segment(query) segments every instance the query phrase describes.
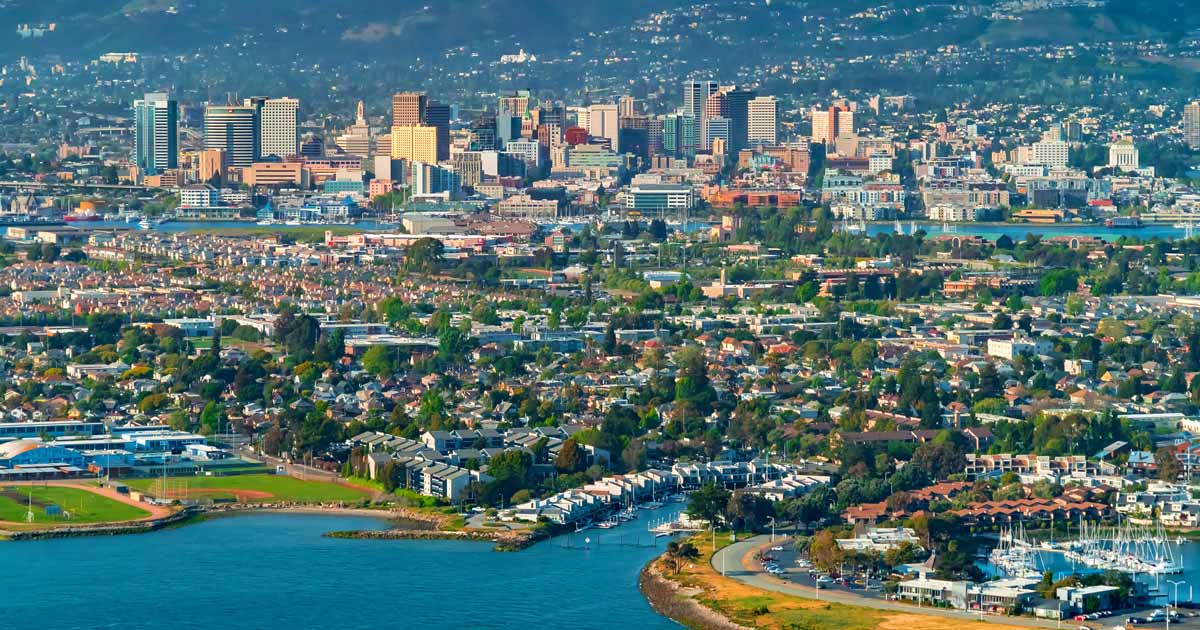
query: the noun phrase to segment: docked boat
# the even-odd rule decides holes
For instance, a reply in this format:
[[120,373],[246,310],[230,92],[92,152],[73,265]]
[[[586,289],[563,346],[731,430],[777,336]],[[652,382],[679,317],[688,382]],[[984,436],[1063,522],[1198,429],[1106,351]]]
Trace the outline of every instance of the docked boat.
[[1119,216],[1110,218],[1105,221],[1105,226],[1114,229],[1126,229],[1139,228],[1143,226],[1141,219],[1136,216]]

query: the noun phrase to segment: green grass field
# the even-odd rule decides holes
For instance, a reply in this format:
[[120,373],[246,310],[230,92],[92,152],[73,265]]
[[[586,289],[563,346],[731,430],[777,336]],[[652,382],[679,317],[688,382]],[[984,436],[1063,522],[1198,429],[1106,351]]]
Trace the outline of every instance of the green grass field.
[[[33,515],[33,524],[54,524],[116,522],[140,519],[151,515],[146,511],[81,489],[62,487],[36,487],[32,487]],[[9,522],[26,523],[30,491],[28,487],[10,486],[0,488],[0,520]],[[58,505],[66,514],[58,516],[48,516],[45,508],[50,505]]]
[[[184,498],[176,495],[186,489],[186,498],[234,499],[245,502],[273,502],[280,501],[306,503],[341,501],[352,502],[369,497],[368,493],[360,489],[329,483],[303,480],[281,475],[262,474],[210,477],[202,476],[169,478],[169,485],[174,492],[171,498]],[[158,478],[124,480],[126,484],[132,488],[152,494],[162,486]]]

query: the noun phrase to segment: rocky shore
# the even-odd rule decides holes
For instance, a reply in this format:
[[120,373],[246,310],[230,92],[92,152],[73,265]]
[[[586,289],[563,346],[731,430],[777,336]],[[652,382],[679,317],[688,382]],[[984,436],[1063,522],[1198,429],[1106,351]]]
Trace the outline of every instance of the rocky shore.
[[639,589],[655,611],[686,627],[701,630],[750,630],[735,623],[699,602],[696,597],[704,591],[700,589],[686,587],[661,575],[660,556],[645,566],[639,576]]
[[532,530],[517,532],[507,530],[497,531],[465,530],[407,529],[387,529],[385,530],[358,530],[330,532],[325,535],[331,538],[388,540],[462,540],[492,542],[496,551],[517,551],[528,547],[544,537],[539,535]]
[[87,536],[107,536],[145,533],[184,523],[203,514],[203,510],[196,508],[186,508],[169,516],[159,519],[135,522],[56,527],[33,530],[11,531],[0,531],[0,539],[14,541],[38,540]]

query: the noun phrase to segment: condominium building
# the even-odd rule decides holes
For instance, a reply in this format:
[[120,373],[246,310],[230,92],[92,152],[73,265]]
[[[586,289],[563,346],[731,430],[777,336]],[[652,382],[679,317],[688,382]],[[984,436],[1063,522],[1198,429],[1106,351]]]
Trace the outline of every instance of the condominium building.
[[1189,103],[1185,106],[1183,118],[1183,131],[1185,142],[1193,149],[1200,149],[1200,101],[1194,101]]
[[1032,144],[1031,162],[1044,165],[1051,167],[1066,167],[1069,161],[1069,145],[1067,142],[1058,140],[1042,140]]

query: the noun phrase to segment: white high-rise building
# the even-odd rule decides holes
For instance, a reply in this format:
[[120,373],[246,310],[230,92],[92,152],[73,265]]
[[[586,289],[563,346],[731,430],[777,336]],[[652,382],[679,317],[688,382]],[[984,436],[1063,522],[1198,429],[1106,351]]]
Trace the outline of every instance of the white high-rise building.
[[683,107],[683,114],[697,118],[703,117],[706,103],[709,97],[718,91],[719,87],[716,81],[689,81],[684,84]]
[[1042,140],[1032,144],[1032,162],[1050,167],[1066,167],[1069,161],[1069,145],[1067,142],[1058,140]]
[[618,134],[618,106],[614,104],[592,104],[588,109],[587,125],[585,127],[592,137],[609,139],[615,146]]
[[760,96],[749,100],[747,109],[748,113],[747,141],[750,146],[763,145],[772,146],[778,144],[778,100],[773,96]]
[[134,128],[135,144],[134,161],[143,174],[155,174],[178,167],[178,104],[165,93],[147,93],[143,99],[134,101],[134,112],[135,124]]
[[260,156],[269,156],[273,155],[284,158],[299,154],[299,140],[297,124],[297,114],[299,106],[299,99],[286,98],[272,98],[264,100],[260,112],[261,118],[260,129],[261,133]]

